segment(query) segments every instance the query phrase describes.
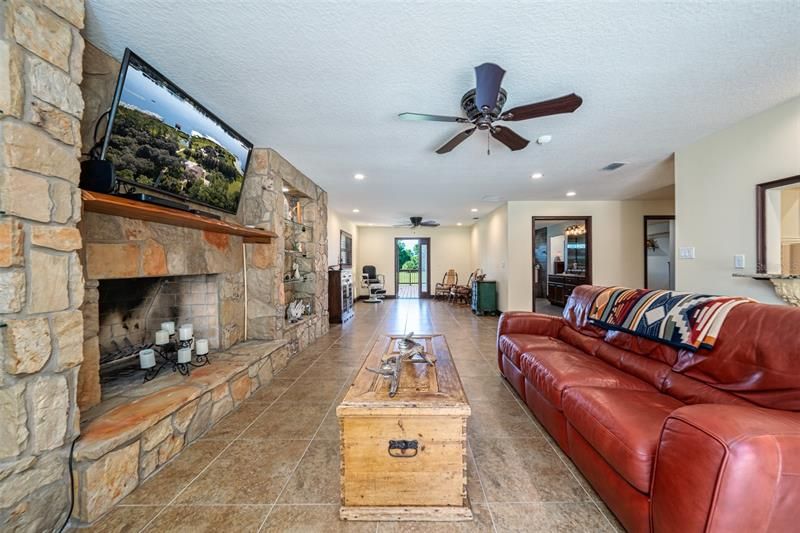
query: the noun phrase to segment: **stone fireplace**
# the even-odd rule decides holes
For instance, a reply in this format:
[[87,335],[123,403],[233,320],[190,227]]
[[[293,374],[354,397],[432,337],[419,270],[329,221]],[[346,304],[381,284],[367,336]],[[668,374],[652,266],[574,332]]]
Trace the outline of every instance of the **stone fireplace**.
[[[327,194],[272,149],[254,149],[238,215],[223,214],[232,224],[257,226],[275,233],[271,242],[248,242],[240,235],[93,211],[79,189],[79,155],[93,144],[92,133],[97,119],[109,106],[120,64],[82,39],[83,1],[41,2],[17,0],[0,3],[0,17],[7,23],[0,36],[0,304],[0,522],[15,530],[57,530],[70,511],[70,478],[75,478],[74,518],[85,523],[97,519],[257,389],[268,385],[293,355],[327,331]],[[147,342],[162,319],[193,322],[196,334],[209,338],[212,364],[194,369],[189,377],[171,372],[145,384],[133,364],[128,387],[101,387],[107,355],[121,347]],[[307,217],[315,223],[309,238],[309,283],[303,288],[314,312],[297,325],[285,321],[286,224],[282,215],[284,183],[308,198]]]
[[138,366],[138,351],[153,344],[156,331],[160,330],[162,322],[171,321],[177,324],[192,323],[195,338],[208,340],[209,348],[214,351],[219,349],[218,289],[216,275],[195,275],[191,276],[140,278],[128,280],[104,280],[99,282],[98,293],[99,322],[98,339],[100,356],[99,367],[101,386],[118,376],[128,374]]

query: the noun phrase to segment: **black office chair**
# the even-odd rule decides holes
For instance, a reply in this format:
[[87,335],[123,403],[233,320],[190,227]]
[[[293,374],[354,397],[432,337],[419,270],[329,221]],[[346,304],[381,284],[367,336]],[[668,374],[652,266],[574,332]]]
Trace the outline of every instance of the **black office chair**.
[[368,298],[364,301],[367,303],[380,303],[386,294],[385,285],[385,276],[382,274],[377,274],[376,266],[366,265],[362,269],[362,274],[361,287],[366,289]]

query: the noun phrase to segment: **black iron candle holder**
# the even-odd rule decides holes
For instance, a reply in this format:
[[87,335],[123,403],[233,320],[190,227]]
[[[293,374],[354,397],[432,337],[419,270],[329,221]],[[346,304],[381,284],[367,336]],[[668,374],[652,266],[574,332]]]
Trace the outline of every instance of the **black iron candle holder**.
[[188,376],[191,372],[191,367],[201,367],[210,364],[210,360],[207,354],[199,354],[191,356],[189,363],[184,363],[178,362],[178,350],[185,348],[191,349],[194,343],[194,338],[186,340],[180,340],[174,339],[175,334],[170,334],[170,341],[164,345],[153,345],[152,347],[157,358],[161,361],[153,367],[146,369],[144,377],[145,383],[155,378],[164,367],[170,367],[173,372],[178,372],[183,375]]

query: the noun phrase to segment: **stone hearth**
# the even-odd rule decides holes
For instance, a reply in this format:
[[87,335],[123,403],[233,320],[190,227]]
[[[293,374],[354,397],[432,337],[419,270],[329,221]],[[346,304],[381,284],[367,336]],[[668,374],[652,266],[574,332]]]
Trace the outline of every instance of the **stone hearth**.
[[268,386],[274,375],[285,367],[288,361],[288,351],[285,341],[251,341],[239,344],[225,352],[212,354],[212,364],[193,370],[190,376],[173,373],[134,388],[129,387],[109,393],[102,403],[83,414],[82,434],[76,445],[73,456],[76,492],[75,516],[82,521],[91,522],[105,513],[190,443],[198,438],[261,386]]

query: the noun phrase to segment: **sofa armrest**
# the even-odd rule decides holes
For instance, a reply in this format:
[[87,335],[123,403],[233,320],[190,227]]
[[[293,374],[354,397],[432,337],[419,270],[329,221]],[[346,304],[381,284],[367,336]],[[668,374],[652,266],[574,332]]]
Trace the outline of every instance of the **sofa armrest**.
[[683,407],[676,410],[665,421],[657,453],[651,491],[653,531],[657,533],[668,532],[718,532],[737,531],[760,532],[797,530],[797,510],[800,506],[800,413],[734,405],[704,404]]

